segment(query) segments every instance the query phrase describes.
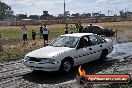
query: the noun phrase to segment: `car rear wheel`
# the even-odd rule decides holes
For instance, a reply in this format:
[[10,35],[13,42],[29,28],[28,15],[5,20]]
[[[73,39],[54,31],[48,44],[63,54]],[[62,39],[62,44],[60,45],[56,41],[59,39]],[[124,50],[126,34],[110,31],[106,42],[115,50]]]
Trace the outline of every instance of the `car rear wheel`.
[[104,49],[101,54],[100,59],[102,60],[106,59],[106,57],[108,54],[108,50],[106,49]]
[[70,72],[73,66],[72,61],[69,59],[64,59],[61,64],[60,71],[64,72],[65,73],[69,72],[69,70]]

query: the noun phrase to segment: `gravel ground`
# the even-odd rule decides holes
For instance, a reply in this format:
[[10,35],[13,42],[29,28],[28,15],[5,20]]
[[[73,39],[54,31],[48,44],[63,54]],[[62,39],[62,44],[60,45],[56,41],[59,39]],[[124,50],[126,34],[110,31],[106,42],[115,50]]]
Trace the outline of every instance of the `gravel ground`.
[[[13,62],[5,63],[0,63],[0,88],[80,88],[80,84],[79,86],[76,80],[76,76],[78,71],[78,67],[75,67],[72,72],[71,72],[67,74],[63,74],[59,72],[39,72],[34,72],[24,66],[21,62],[22,61],[17,61]],[[117,74],[121,73],[124,74],[126,73],[131,75],[132,78],[132,56],[121,52],[117,52],[113,54],[112,54],[110,58],[109,57],[105,60],[103,61],[99,60],[85,64],[82,66],[86,71],[87,74],[110,74],[114,73]],[[92,85],[91,88],[107,88],[103,86],[106,86],[110,85],[112,84],[107,84],[103,85],[95,84],[97,85]],[[130,83],[128,86],[129,87],[123,87],[125,88],[131,88],[132,86]],[[117,88],[122,88],[122,87],[114,87]],[[111,87],[106,87],[109,88],[113,88]],[[89,86],[88,88],[90,88]]]
[[[68,74],[62,74],[59,72],[49,72],[51,73],[45,72],[34,72],[24,66],[21,62],[22,61],[15,61],[17,62],[12,62],[8,63],[0,64],[0,88],[80,88],[78,84],[77,83],[76,78],[77,68],[79,67],[75,67],[75,69],[71,72]],[[112,59],[104,61],[99,61],[101,60],[96,61],[86,64],[83,65],[83,68],[86,69],[86,73],[92,74],[91,73],[97,74],[102,73],[100,74],[108,73],[106,74],[117,73],[127,73],[132,74],[132,68],[129,67],[132,67],[132,56],[127,56],[129,57],[125,57],[124,60],[121,61],[117,59],[112,60]],[[92,85],[98,87],[101,85]],[[93,69],[90,69],[91,68]]]

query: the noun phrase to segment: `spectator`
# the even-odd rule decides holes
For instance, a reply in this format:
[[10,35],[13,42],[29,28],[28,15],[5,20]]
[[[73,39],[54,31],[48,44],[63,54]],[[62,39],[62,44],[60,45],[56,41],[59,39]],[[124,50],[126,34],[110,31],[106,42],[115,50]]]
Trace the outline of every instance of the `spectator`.
[[71,24],[70,31],[71,34],[74,33],[74,28]]
[[45,26],[47,25],[43,25],[43,29],[42,27],[43,33],[44,45],[48,44],[48,36],[49,32],[47,27]]
[[83,29],[83,27],[80,22],[79,27],[79,33],[81,33]]
[[43,33],[43,29],[42,31],[43,28],[41,24],[40,29],[40,39],[42,39]]
[[23,26],[21,29],[23,37],[23,42],[24,40],[23,44],[24,46],[27,42],[28,44],[27,39],[27,29],[24,23]]
[[65,30],[65,34],[68,34],[68,24],[66,24]]
[[78,33],[79,27],[78,23],[75,24],[76,32],[77,33]]
[[0,35],[0,52],[3,51],[2,43],[1,38],[1,33]]
[[32,33],[33,45],[37,44],[36,43],[35,40],[36,36],[36,32],[33,30],[32,29]]

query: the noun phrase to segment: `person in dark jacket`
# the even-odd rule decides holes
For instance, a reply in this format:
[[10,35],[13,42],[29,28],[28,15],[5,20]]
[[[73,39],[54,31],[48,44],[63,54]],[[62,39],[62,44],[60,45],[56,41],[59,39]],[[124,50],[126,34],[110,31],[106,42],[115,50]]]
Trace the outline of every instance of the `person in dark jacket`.
[[82,33],[83,27],[80,22],[79,27],[79,33]]
[[68,34],[68,24],[66,24],[65,29],[65,34]]
[[36,33],[33,29],[32,31],[32,40],[35,42],[33,43],[35,46],[36,42],[35,41],[36,37]]
[[42,39],[43,35],[43,26],[41,24],[40,29],[40,39]]

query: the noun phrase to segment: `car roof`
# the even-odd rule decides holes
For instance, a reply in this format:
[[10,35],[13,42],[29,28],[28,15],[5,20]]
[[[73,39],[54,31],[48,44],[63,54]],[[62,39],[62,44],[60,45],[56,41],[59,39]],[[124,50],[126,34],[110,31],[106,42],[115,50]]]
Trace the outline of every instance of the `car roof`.
[[[103,30],[103,27],[99,25],[92,25],[94,28],[96,26],[102,28]],[[89,25],[85,26],[87,27],[91,26]]]
[[76,37],[80,37],[88,35],[95,35],[92,33],[72,33],[74,34],[70,34],[60,35],[63,36],[67,36]]

